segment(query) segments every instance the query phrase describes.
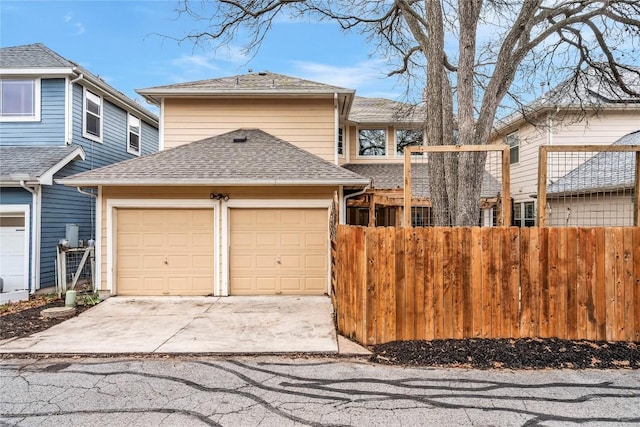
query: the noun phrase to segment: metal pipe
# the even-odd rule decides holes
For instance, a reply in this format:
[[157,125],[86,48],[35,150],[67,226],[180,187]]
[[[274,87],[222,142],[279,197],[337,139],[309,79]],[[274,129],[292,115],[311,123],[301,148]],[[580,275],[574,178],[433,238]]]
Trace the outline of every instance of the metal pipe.
[[363,194],[371,187],[371,183],[370,183],[365,186],[363,190],[347,195],[344,195],[344,189],[343,192],[343,201],[344,207],[341,211],[340,218],[340,223],[345,225],[346,221],[347,201],[347,200],[351,198],[356,197]]

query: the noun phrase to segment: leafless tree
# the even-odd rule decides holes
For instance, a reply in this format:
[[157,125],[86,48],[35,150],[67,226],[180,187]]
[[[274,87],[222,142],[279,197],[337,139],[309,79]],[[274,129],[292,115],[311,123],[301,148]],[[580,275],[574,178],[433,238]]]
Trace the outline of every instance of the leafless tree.
[[[358,31],[368,36],[372,49],[396,62],[388,75],[402,75],[410,81],[424,82],[423,101],[429,112],[425,121],[426,138],[428,145],[486,144],[489,139],[496,114],[502,104],[523,105],[523,92],[530,97],[533,84],[553,80],[554,75],[562,75],[576,79],[588,68],[605,81],[620,88],[625,94],[637,93],[621,77],[625,70],[638,73],[638,69],[624,64],[638,64],[640,56],[640,1],[636,0],[274,0],[221,0],[212,2],[183,0],[179,10],[203,26],[183,38],[195,42],[212,41],[220,45],[240,39],[248,51],[257,50],[277,18],[333,21],[346,31]],[[449,155],[431,158],[429,169],[435,220],[438,225],[475,225],[479,215],[478,202],[486,156],[482,154],[466,154],[458,156]]]

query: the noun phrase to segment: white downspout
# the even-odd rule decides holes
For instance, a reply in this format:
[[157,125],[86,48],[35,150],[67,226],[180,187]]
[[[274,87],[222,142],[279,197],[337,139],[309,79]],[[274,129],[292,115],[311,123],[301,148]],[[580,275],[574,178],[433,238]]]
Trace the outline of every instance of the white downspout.
[[32,194],[32,219],[33,227],[31,227],[32,232],[31,257],[32,262],[31,269],[30,287],[29,288],[30,294],[34,294],[37,287],[36,281],[40,278],[37,274],[37,270],[39,271],[40,234],[39,213],[39,192],[34,185],[34,189],[27,187],[24,180],[20,180],[19,185],[24,189]]
[[[68,81],[68,88],[67,92],[68,104],[66,113],[68,118],[67,121],[65,141],[66,145],[71,145],[73,142],[73,84],[83,79],[85,77],[81,72],[75,79]],[[75,73],[75,66],[73,70]]]
[[342,198],[343,202],[343,209],[340,210],[340,224],[346,224],[346,216],[347,204],[347,200],[351,198],[356,197],[363,194],[370,188],[371,184],[371,183],[365,186],[363,190],[348,195],[344,195],[344,191],[342,188],[343,196]]
[[[338,94],[334,92],[334,145],[333,143],[334,151],[334,160],[335,166],[339,164],[338,146],[339,130],[339,113],[338,109],[339,105],[338,98]],[[343,151],[344,149],[344,134],[343,136]]]

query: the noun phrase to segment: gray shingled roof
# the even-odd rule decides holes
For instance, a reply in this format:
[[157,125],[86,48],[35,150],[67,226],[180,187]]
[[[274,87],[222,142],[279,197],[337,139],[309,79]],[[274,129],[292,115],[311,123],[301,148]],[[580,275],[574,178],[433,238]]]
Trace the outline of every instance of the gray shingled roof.
[[[537,111],[549,108],[590,108],[594,109],[611,108],[620,105],[640,105],[640,96],[629,94],[623,91],[611,77],[604,79],[595,73],[594,68],[588,68],[575,79],[569,79],[561,83],[524,107],[524,113],[529,116]],[[628,70],[620,69],[622,78],[631,90],[640,93],[640,67],[634,66],[627,66]],[[507,127],[523,118],[523,111],[517,111],[496,121],[496,127],[501,128]]]
[[37,181],[41,177],[75,151],[81,149],[78,145],[70,145],[68,146],[0,146],[0,181],[5,182],[18,182],[22,180],[29,182]]
[[76,74],[82,74],[87,80],[91,81],[107,93],[113,98],[126,105],[125,109],[134,109],[145,115],[151,120],[153,125],[157,126],[158,117],[141,105],[107,83],[99,76],[92,73],[88,70],[76,63],[61,56],[42,43],[35,43],[33,44],[0,48],[0,69],[4,69],[8,70],[25,68],[30,69],[42,69],[43,73],[46,69],[58,68],[68,68],[70,76],[73,68]]
[[[558,197],[563,195],[580,194],[595,192],[630,189],[634,187],[635,171],[635,152],[600,152],[547,187],[547,196]],[[612,145],[640,145],[640,129],[624,136]]]
[[261,92],[270,93],[287,92],[306,93],[327,93],[344,92],[353,93],[353,90],[283,75],[269,72],[257,72],[240,75],[189,82],[147,88],[137,90],[141,95],[165,92],[188,92],[211,93],[240,93],[245,92],[252,93]]
[[[387,190],[400,189],[404,188],[404,165],[401,163],[385,164],[381,163],[369,164],[346,164],[343,167],[360,175],[372,179],[372,189]],[[412,170],[414,178],[412,180],[412,195],[416,197],[430,198],[430,194],[428,176],[428,163],[417,163],[412,165]],[[481,197],[486,198],[496,197],[501,190],[501,185],[499,181],[488,172],[484,171]],[[417,179],[414,177],[419,177],[422,179]]]
[[40,43],[20,46],[8,47],[0,49],[0,68],[49,68],[72,67],[76,65],[67,60]]
[[[368,184],[368,180],[350,171],[341,168],[323,159],[259,129],[241,129],[201,140],[153,154],[78,174],[60,181],[60,183],[73,186],[116,185],[346,185],[363,186]],[[246,142],[234,142],[234,138],[246,137]]]
[[416,123],[420,124],[424,122],[426,113],[423,107],[382,98],[375,98],[355,97],[349,115],[349,120],[358,123]]

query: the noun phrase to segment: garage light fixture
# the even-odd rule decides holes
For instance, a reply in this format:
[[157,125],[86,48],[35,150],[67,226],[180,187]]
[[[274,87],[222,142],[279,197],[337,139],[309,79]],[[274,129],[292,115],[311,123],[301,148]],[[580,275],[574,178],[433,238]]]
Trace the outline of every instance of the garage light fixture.
[[229,200],[229,196],[225,194],[217,193],[211,193],[210,195],[210,199],[214,200],[220,200],[227,201]]

